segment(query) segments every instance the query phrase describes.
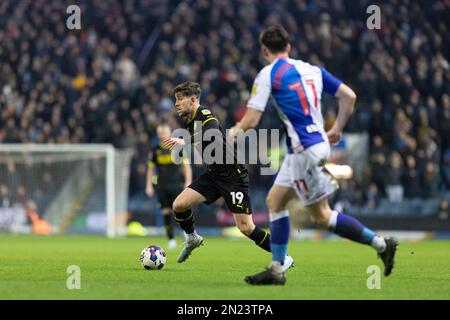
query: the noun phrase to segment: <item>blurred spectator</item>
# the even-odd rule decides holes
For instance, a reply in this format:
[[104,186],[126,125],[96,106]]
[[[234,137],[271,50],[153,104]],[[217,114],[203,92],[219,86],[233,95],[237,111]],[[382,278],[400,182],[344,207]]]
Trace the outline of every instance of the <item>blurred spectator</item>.
[[398,108],[396,115],[394,123],[394,146],[397,152],[401,154],[405,154],[409,148],[415,148],[416,143],[415,139],[411,136],[412,130],[412,123],[410,119],[406,115],[404,110]]
[[377,188],[376,184],[372,183],[373,184],[370,184],[366,192],[365,197],[365,207],[369,208],[373,208],[372,209],[377,207],[380,199],[380,195]]
[[390,201],[395,202],[399,202],[403,200],[404,189],[401,183],[402,168],[402,160],[400,154],[396,152],[391,154],[386,172],[385,179],[385,183],[387,195]]
[[19,186],[17,189],[15,201],[15,206],[19,206],[25,208],[27,203],[29,199],[28,200],[27,192],[24,186]]
[[117,69],[120,85],[125,92],[130,93],[137,88],[138,84],[138,76],[139,76],[137,68],[133,60],[131,60],[131,48],[127,48],[119,59],[116,65],[116,71]]
[[432,162],[428,162],[425,167],[425,171],[424,171],[422,179],[423,193],[423,197],[428,198],[432,198],[436,196],[437,194],[438,184],[439,182],[438,177],[438,170],[436,165]]
[[445,189],[449,190],[450,188],[450,148],[444,152],[444,154],[442,167],[442,182]]
[[8,208],[12,207],[13,201],[11,195],[9,194],[9,190],[7,186],[3,184],[1,185],[0,186],[0,208]]
[[438,214],[438,218],[442,220],[446,220],[449,219],[450,214],[450,210],[449,203],[447,199],[443,198],[440,202]]
[[16,169],[16,165],[13,159],[8,159],[7,163],[6,164],[6,170],[5,181],[3,181],[7,186],[10,192],[12,197],[14,198],[17,196],[16,191],[20,184],[20,177]]
[[439,135],[441,137],[442,141],[442,149],[450,148],[450,98],[448,94],[444,94],[442,97],[442,108],[441,115],[439,118],[439,127],[438,127],[440,132]]
[[420,174],[416,166],[416,160],[412,155],[408,155],[406,159],[406,167],[402,177],[402,184],[405,191],[405,197],[409,198],[418,197],[422,196],[422,184]]
[[385,179],[385,170],[387,163],[386,155],[388,151],[386,149],[384,145],[381,137],[377,135],[373,137],[373,141],[371,149],[370,165],[371,169],[371,178],[373,182],[376,186],[379,191],[383,194],[385,193],[385,189],[384,185]]

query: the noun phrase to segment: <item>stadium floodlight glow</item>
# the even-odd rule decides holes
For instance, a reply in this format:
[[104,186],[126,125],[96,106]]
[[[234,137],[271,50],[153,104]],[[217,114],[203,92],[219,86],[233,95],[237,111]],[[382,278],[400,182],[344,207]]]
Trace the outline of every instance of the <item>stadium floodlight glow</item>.
[[351,166],[347,165],[339,165],[332,163],[326,163],[325,168],[337,179],[343,179],[348,180],[346,179],[351,179],[353,175],[353,170]]
[[[33,203],[41,217],[51,225],[52,233],[74,232],[79,233],[106,233],[109,238],[126,234],[126,221],[128,202],[128,185],[130,173],[130,165],[132,154],[132,150],[118,150],[109,144],[0,144],[0,183],[5,186],[9,193],[17,196],[18,190],[22,193],[22,198]],[[29,203],[15,200],[12,209],[22,211],[24,217]],[[9,231],[17,230],[17,222],[4,222],[0,228]]]

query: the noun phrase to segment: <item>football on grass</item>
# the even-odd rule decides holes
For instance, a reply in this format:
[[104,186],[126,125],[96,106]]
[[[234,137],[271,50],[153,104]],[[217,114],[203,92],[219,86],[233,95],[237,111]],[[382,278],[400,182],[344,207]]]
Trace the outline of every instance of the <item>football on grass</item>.
[[158,246],[152,245],[150,245],[142,250],[140,257],[140,261],[142,265],[146,270],[150,270],[161,269],[166,263],[166,254],[162,248]]

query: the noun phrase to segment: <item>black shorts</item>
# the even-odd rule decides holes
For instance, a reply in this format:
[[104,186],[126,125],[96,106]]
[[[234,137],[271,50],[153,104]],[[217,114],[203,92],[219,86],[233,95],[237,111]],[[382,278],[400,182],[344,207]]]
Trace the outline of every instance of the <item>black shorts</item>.
[[217,175],[211,172],[207,172],[203,174],[188,187],[200,193],[207,199],[205,203],[209,205],[221,197],[223,197],[227,206],[232,213],[245,214],[251,214],[252,212],[249,194],[249,179],[247,171],[240,174],[236,172],[234,172],[226,176]]
[[156,190],[159,202],[161,208],[172,208],[172,206],[173,202],[178,195],[183,191],[183,187],[182,185],[172,186],[161,185],[157,185]]

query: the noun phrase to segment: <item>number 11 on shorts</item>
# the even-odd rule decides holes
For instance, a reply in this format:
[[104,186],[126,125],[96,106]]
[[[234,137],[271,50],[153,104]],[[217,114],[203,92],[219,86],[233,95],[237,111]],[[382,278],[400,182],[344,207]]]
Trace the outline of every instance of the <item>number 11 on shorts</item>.
[[[306,182],[305,179],[298,179],[300,180],[295,180],[294,183],[298,192],[300,193],[304,192],[308,192],[308,187]],[[301,190],[303,189],[303,191]],[[303,185],[303,188],[302,187]]]
[[242,192],[230,192],[230,193],[232,197],[232,202],[234,206],[236,204],[236,200],[238,201],[237,204],[241,204],[243,200],[244,196]]

